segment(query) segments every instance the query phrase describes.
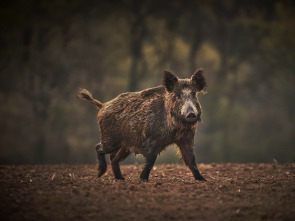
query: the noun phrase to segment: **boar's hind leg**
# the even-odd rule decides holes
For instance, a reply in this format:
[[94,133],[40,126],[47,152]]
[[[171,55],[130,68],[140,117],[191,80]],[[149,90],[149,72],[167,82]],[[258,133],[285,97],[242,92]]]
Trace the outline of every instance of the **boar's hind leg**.
[[130,151],[126,151],[126,150],[121,148],[116,152],[110,154],[110,159],[114,176],[115,176],[115,180],[116,179],[124,180],[124,178],[121,173],[119,162],[125,159],[130,153]]
[[200,173],[198,169],[197,165],[195,161],[195,156],[194,156],[192,147],[189,145],[181,145],[180,147],[179,145],[180,152],[181,150],[182,157],[185,163],[189,168],[192,172],[194,176],[195,179],[198,180],[202,181],[206,181],[206,180]]
[[157,155],[149,155],[151,156],[147,156],[146,159],[146,163],[140,175],[140,179],[143,180],[147,181],[149,176],[149,174],[151,170],[152,169],[157,157]]
[[98,177],[102,176],[106,171],[107,167],[107,165],[105,157],[105,153],[103,153],[101,149],[101,145],[99,142],[96,146],[97,157],[99,166],[98,167]]

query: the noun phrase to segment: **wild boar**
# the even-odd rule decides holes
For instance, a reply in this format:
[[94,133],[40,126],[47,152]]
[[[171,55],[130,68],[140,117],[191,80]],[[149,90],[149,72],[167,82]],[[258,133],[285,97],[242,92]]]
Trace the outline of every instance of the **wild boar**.
[[200,67],[195,72],[190,79],[180,79],[170,72],[164,71],[163,81],[161,86],[156,87],[137,92],[130,92],[121,94],[114,99],[106,103],[102,103],[92,97],[91,93],[84,89],[79,89],[77,93],[77,97],[87,100],[96,106],[99,111],[97,116],[101,134],[101,142],[96,145],[96,149],[98,161],[98,177],[102,176],[105,172],[107,168],[105,154],[110,154],[110,161],[115,179],[124,179],[120,170],[119,162],[125,159],[130,153],[141,154],[145,157],[146,161],[145,165],[140,175],[140,179],[147,180],[155,162],[158,154],[162,151],[169,145],[176,144],[178,147],[185,163],[192,172],[196,180],[207,181],[200,173],[197,166],[193,152],[193,145],[196,128],[201,119],[202,110],[198,98],[198,94],[206,89],[206,82],[203,75],[203,71]]

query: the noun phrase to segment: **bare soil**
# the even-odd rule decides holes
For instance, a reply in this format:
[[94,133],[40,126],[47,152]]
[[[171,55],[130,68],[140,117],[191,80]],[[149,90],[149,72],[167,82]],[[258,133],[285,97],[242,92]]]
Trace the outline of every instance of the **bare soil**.
[[184,165],[156,165],[152,171],[148,182],[138,181],[138,175],[143,165],[135,165],[121,166],[122,172],[126,179],[125,181],[114,180],[110,168],[102,178],[96,178],[97,170],[96,165],[66,165],[0,166],[0,220],[7,220],[127,220],[239,220],[295,220],[295,164],[200,164],[199,168],[201,172],[208,181],[204,182],[195,181],[190,171]]

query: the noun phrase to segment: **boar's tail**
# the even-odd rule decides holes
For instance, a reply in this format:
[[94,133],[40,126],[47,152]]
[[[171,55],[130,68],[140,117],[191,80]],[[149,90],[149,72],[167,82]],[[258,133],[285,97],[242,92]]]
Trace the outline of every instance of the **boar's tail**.
[[85,89],[80,89],[82,88],[78,89],[77,93],[77,97],[81,99],[84,99],[90,102],[96,106],[98,110],[101,109],[101,108],[103,104],[99,101],[93,98],[91,93]]

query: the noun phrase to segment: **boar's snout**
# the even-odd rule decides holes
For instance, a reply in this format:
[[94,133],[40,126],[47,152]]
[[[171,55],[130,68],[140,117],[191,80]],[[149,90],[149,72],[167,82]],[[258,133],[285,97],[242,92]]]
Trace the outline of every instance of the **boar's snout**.
[[185,118],[186,121],[192,123],[190,122],[194,122],[199,121],[197,120],[201,117],[197,114],[196,114],[192,108],[188,108],[190,109],[188,110],[186,115]]
[[186,115],[186,120],[191,121],[195,121],[197,119],[197,115],[195,113],[191,112]]

